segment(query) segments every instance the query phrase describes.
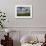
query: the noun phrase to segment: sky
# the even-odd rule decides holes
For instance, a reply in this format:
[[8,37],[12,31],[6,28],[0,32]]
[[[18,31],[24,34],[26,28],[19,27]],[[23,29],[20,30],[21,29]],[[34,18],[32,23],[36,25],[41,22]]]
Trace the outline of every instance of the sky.
[[29,13],[30,11],[30,7],[17,7],[17,13]]

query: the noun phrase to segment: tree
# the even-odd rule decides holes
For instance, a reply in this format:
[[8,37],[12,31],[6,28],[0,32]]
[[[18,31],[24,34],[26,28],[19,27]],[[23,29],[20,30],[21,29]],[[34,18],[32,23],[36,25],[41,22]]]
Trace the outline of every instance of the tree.
[[4,27],[3,24],[4,26],[3,22],[4,23],[6,19],[6,16],[4,12],[0,11],[0,27],[3,28]]

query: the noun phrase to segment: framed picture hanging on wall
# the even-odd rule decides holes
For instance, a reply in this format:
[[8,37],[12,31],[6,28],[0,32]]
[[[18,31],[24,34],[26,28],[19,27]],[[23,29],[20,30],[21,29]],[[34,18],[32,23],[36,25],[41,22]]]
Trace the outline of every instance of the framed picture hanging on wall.
[[32,18],[32,5],[16,5],[15,8],[15,17],[18,18]]

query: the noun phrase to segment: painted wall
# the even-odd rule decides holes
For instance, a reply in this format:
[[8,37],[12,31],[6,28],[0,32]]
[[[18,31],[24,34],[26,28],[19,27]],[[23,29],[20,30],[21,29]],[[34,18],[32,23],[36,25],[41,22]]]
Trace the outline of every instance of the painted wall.
[[[46,27],[46,0],[0,0],[0,10],[4,11],[5,12],[6,12],[7,17],[8,21],[6,25],[8,27]],[[26,18],[24,19],[16,19],[15,16],[15,5],[18,5],[16,4],[26,5],[24,4],[28,5],[32,5],[33,11],[32,9],[33,13],[32,12],[33,16],[31,20],[31,18],[27,19]]]

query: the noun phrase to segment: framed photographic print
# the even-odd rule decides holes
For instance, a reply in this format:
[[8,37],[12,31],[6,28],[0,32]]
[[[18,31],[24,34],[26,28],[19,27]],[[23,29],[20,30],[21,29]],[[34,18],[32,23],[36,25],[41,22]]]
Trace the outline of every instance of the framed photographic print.
[[15,8],[15,17],[18,18],[32,18],[32,5],[16,5]]

